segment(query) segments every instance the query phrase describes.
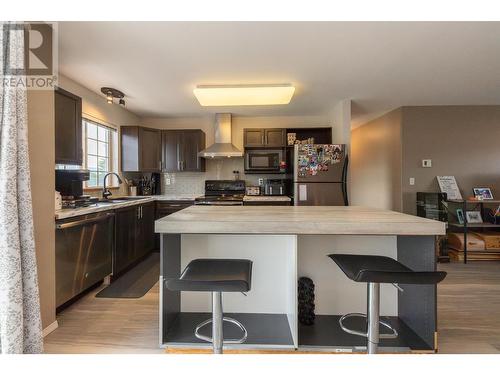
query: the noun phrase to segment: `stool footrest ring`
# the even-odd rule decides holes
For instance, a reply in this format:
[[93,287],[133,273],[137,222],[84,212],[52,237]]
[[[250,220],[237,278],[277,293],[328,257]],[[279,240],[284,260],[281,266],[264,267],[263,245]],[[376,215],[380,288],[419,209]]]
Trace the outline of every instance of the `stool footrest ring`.
[[[231,323],[237,326],[243,332],[243,336],[239,339],[232,339],[223,341],[224,344],[240,344],[245,342],[248,334],[246,329],[240,322],[235,319],[228,317],[223,317],[223,321]],[[209,319],[204,321],[197,326],[195,330],[195,335],[198,339],[212,343],[213,342],[212,337],[207,336],[199,333],[200,329],[208,324],[212,323],[213,319]]]
[[[339,322],[340,326],[342,330],[350,334],[356,335],[364,337],[368,337],[368,333],[360,331],[347,328],[344,324],[344,320],[348,318],[355,317],[361,317],[366,319],[366,314],[358,313],[349,313],[340,317]],[[394,338],[398,337],[398,332],[387,322],[379,320],[379,324],[391,330],[393,333],[381,334],[379,336],[380,339],[387,339]]]

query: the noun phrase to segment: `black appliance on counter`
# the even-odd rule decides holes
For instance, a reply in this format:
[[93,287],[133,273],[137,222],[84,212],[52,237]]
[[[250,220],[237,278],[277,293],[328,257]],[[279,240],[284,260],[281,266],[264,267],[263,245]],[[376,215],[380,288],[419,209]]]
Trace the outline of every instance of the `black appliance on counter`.
[[89,170],[81,169],[55,169],[55,189],[61,194],[62,200],[62,208],[73,208],[89,206],[89,205],[97,203],[98,199],[90,196],[83,194],[83,183],[91,178]]
[[286,190],[285,181],[281,179],[268,179],[265,184],[264,187],[264,195],[284,195],[286,194]]
[[283,149],[245,149],[244,159],[245,157],[245,173],[285,173],[286,171],[284,167],[285,155]]
[[245,181],[241,180],[205,180],[205,195],[195,198],[195,205],[243,205],[243,198],[245,194]]

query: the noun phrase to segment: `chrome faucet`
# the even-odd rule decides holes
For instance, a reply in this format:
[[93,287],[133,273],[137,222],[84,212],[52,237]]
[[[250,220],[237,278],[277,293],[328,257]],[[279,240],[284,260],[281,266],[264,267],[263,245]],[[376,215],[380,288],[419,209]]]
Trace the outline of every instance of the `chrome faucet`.
[[110,175],[114,175],[117,177],[119,184],[122,184],[122,181],[120,177],[117,173],[112,172],[105,174],[103,181],[103,194],[102,194],[104,199],[108,199],[112,194],[108,188],[107,189],[106,183],[107,177]]

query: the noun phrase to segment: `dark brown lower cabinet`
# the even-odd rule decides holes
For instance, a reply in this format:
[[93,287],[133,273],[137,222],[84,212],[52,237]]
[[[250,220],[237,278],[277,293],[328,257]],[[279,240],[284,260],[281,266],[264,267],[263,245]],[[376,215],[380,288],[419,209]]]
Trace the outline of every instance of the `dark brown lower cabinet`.
[[137,252],[139,257],[142,257],[153,251],[155,246],[154,237],[155,233],[154,232],[155,210],[155,202],[152,202],[141,205],[140,217],[138,221],[137,232],[137,238],[136,245],[138,250]]
[[[176,201],[172,200],[170,201],[156,201],[156,220],[174,213],[178,211],[193,205],[195,201],[186,201],[184,200],[180,201]],[[155,248],[160,250],[160,235],[155,233]]]
[[150,202],[141,205],[137,205],[116,210],[115,223],[115,246],[113,260],[113,277],[117,276],[153,250],[155,246],[154,237],[154,229],[155,209],[154,202]]

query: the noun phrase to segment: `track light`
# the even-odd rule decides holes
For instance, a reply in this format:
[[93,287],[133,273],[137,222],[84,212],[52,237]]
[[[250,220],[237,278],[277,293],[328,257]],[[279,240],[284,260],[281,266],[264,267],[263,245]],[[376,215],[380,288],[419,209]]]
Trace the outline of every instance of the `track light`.
[[103,87],[102,86],[101,91],[106,97],[107,103],[109,104],[113,104],[115,98],[119,100],[119,104],[123,106],[125,106],[125,102],[124,98],[125,94],[119,90],[118,90],[114,88],[107,87]]

